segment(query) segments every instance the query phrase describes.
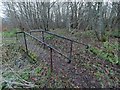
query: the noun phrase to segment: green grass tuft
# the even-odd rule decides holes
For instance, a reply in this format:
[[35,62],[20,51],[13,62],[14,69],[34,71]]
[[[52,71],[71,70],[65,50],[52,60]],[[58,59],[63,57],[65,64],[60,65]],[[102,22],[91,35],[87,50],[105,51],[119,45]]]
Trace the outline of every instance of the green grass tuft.
[[15,33],[20,30],[16,28],[13,28],[13,29],[2,32],[2,36],[6,38],[15,37]]
[[45,39],[47,40],[51,40],[56,36],[50,35],[49,34],[45,36]]

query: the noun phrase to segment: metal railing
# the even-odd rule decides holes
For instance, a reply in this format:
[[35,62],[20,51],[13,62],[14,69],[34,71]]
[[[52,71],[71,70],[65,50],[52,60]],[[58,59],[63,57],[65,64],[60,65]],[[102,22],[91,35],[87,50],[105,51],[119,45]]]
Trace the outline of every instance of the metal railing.
[[[40,29],[41,30],[37,29],[36,30],[32,30],[28,32],[31,34],[34,32],[42,32],[42,39],[44,43],[45,41],[44,37],[45,38],[44,34],[46,33],[60,38],[70,41],[70,50],[69,54],[70,52],[69,57],[69,64],[71,61],[73,48],[73,43],[81,44],[82,45],[86,46],[87,49],[89,46],[83,43],[78,42],[74,40],[68,38],[64,36],[59,35],[51,32]],[[45,48],[45,45],[44,46]]]
[[[27,43],[26,36],[27,35],[31,37],[39,42],[43,44],[43,46],[44,50],[46,45],[50,50],[50,55],[51,65],[50,63],[51,69],[51,73],[53,69],[53,61],[52,63],[53,59],[52,61],[53,57],[51,56],[53,56],[52,52],[54,51],[61,55],[67,59],[68,59],[68,62],[66,63],[71,63],[72,54],[73,44],[74,43],[81,44],[87,47],[86,48],[88,48],[88,47],[89,46],[83,43],[78,42],[76,41],[63,36],[61,36],[57,34],[47,31],[43,30],[32,30],[28,33],[29,32],[17,32],[16,35],[17,38],[17,34],[22,33],[24,34],[24,39],[25,45],[26,53],[28,53],[28,47]],[[45,39],[44,35],[45,33],[56,36],[63,39],[70,41],[70,50],[69,54],[70,52],[69,57],[66,56],[62,53],[53,47],[49,45],[46,43],[44,37]],[[41,40],[38,38],[32,35],[33,32],[42,32],[42,40]]]
[[[26,36],[27,35],[31,37],[41,43],[45,46],[47,46],[50,50],[50,58],[51,62],[50,60],[51,64],[50,62],[51,71],[52,73],[53,69],[53,62],[52,58],[53,60],[53,56],[52,52],[54,51],[61,55],[67,59],[68,59],[68,63],[72,62],[71,61],[71,58],[70,58],[66,56],[62,53],[53,47],[44,42],[44,40],[41,40],[30,34],[26,32],[18,32],[16,33],[16,37],[17,39],[17,34],[22,33],[24,34],[24,39],[26,52],[28,55],[28,47],[27,43]],[[71,43],[71,45],[72,45],[72,44]],[[72,53],[72,50],[71,51]]]
[[42,30],[35,29],[37,30],[33,30],[29,31],[31,35],[32,32],[42,32],[44,36],[44,32],[45,33],[56,36],[63,39],[70,41],[75,43],[80,44],[87,46],[89,46],[83,43],[78,42],[74,40],[68,38],[64,36],[59,35],[51,32],[47,31],[40,29]]

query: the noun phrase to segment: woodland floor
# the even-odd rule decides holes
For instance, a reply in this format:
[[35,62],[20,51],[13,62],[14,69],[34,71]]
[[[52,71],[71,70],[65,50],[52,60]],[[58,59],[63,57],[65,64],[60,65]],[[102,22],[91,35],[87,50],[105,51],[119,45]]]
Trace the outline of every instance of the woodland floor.
[[[55,52],[53,52],[53,71],[51,74],[50,69],[50,61],[49,50],[46,46],[44,50],[42,45],[40,44],[31,38],[27,37],[28,48],[31,56],[32,56],[32,59],[26,55],[22,49],[24,50],[24,44],[23,39],[18,36],[20,41],[21,42],[16,42],[15,37],[10,38],[6,38],[2,39],[4,40],[2,59],[3,59],[2,69],[4,81],[6,81],[8,87],[16,87],[20,86],[25,87],[32,87],[30,86],[37,87],[49,87],[54,88],[54,87],[58,88],[69,87],[74,88],[72,87],[81,88],[112,88],[119,87],[120,89],[120,66],[118,65],[112,64],[104,59],[100,58],[93,54],[89,53],[83,45],[73,44],[73,52],[72,61],[69,65],[66,61],[68,61],[63,57]],[[102,47],[102,43],[98,41],[97,40],[93,34],[89,33],[85,33],[85,30],[80,33],[74,31],[70,32],[70,31],[65,32],[65,30],[60,29],[62,30],[57,29],[59,30],[52,30],[50,31],[59,34],[83,43],[92,45],[92,46],[101,48]],[[52,37],[48,35],[45,35],[45,41],[56,48],[58,50],[65,54],[66,56],[70,56],[69,55],[70,42],[65,40],[60,39],[56,37]],[[36,36],[37,38],[41,39],[40,34],[41,33],[33,33],[32,35]],[[111,37],[110,42],[113,43],[117,42],[117,39]],[[14,84],[13,86],[9,83],[14,82],[15,86]],[[19,48],[19,45],[23,45],[21,46]],[[6,42],[5,40],[7,40],[7,44]],[[16,82],[18,82],[17,84],[16,86]]]

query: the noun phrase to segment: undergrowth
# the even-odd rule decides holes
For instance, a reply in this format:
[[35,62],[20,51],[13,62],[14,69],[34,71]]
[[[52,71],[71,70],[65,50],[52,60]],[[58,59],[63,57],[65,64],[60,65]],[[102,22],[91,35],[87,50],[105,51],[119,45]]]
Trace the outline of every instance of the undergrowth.
[[118,57],[117,53],[113,52],[116,50],[117,52],[120,47],[118,47],[118,43],[112,44],[111,44],[107,41],[103,43],[103,49],[101,49],[94,47],[90,46],[90,48],[88,50],[90,53],[95,54],[100,57],[112,63],[113,64],[119,64],[120,66],[120,59]]
[[2,36],[5,37],[10,38],[11,37],[15,37],[16,34],[15,33],[20,30],[18,28],[14,28],[6,31],[4,31],[2,32]]
[[51,40],[56,36],[52,35],[49,35],[49,34],[45,36],[45,39],[47,40]]

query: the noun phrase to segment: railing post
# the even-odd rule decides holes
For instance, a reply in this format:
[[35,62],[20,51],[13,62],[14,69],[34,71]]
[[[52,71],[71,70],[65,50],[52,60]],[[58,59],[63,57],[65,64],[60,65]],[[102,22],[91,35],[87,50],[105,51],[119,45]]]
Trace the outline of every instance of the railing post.
[[30,34],[31,36],[31,31],[29,32]]
[[72,55],[72,51],[73,41],[70,41],[70,50],[69,61],[68,63],[71,63]]
[[28,55],[28,47],[27,46],[26,35],[24,31],[24,38],[25,44],[26,52]]
[[53,71],[53,67],[52,56],[52,48],[50,48],[50,60],[51,60],[50,64],[51,72]]
[[[44,36],[44,31],[42,31],[42,41],[44,42],[45,41]],[[43,48],[45,49],[45,44],[43,44]]]
[[16,43],[18,41],[17,32],[15,33],[16,35]]

